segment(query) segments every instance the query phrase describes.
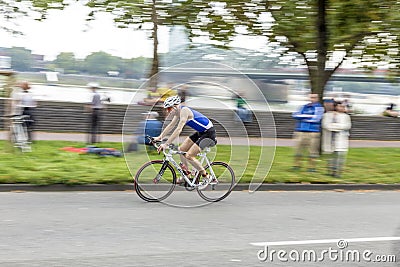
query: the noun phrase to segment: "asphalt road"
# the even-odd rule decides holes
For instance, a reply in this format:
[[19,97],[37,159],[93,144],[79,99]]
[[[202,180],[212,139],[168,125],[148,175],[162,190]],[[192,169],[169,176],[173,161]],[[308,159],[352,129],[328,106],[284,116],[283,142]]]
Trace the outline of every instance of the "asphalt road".
[[[41,266],[226,266],[399,266],[400,256],[400,241],[371,241],[377,237],[400,237],[400,192],[395,191],[357,192],[258,192],[251,194],[244,192],[234,192],[222,202],[196,208],[178,208],[159,203],[144,203],[133,191],[120,192],[18,192],[0,193],[0,266]],[[346,248],[341,250],[371,251],[374,256],[397,256],[397,263],[360,262],[332,260],[326,256],[322,262],[282,262],[275,256],[264,261],[259,261],[257,253],[265,248],[251,244],[257,242],[321,240],[315,244],[292,245],[287,243],[268,246],[269,251],[276,250],[296,251],[313,250],[319,252],[330,247],[339,250],[335,242],[322,243],[328,239],[340,239],[349,240]],[[196,195],[188,192],[175,192],[174,201],[189,203],[198,200]],[[372,238],[367,242],[351,243],[350,238]]]

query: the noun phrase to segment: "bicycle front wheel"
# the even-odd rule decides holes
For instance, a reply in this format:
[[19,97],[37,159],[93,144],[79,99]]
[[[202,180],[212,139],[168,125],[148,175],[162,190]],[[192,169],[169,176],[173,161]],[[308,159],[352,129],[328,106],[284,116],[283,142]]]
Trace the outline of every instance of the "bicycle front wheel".
[[216,202],[222,200],[228,196],[234,188],[235,184],[235,175],[233,170],[227,163],[223,162],[212,162],[211,164],[205,167],[205,169],[209,174],[212,179],[211,183],[204,189],[202,190],[197,189],[198,193],[201,197],[207,201],[212,202]]
[[176,173],[175,171],[169,162],[161,160],[154,160],[144,164],[138,171],[135,176],[135,180],[134,184],[135,190],[139,197],[146,201],[151,202],[157,202],[161,201],[165,199],[171,194],[175,187],[176,183]]

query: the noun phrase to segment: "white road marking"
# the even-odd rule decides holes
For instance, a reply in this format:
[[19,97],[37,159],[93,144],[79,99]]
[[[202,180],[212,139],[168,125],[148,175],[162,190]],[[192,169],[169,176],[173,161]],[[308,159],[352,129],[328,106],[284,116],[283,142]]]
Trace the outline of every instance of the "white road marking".
[[344,239],[346,238],[335,239],[331,239],[311,240],[289,241],[282,241],[264,242],[260,242],[250,243],[251,245],[256,246],[275,246],[296,245],[318,244],[337,243],[342,240],[343,240],[349,243],[366,242],[370,242],[391,241],[395,241],[400,240],[400,237],[371,237],[369,238],[352,238]]

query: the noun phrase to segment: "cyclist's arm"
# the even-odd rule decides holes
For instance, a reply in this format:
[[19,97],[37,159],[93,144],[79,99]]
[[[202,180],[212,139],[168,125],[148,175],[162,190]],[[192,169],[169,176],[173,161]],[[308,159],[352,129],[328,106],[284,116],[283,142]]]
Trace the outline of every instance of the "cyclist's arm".
[[171,144],[179,135],[182,132],[183,128],[188,120],[191,113],[189,109],[186,108],[182,108],[180,114],[179,122],[177,126],[174,131],[168,139],[166,143],[167,144]]
[[175,125],[179,119],[177,115],[174,115],[173,119],[172,120],[161,133],[156,139],[161,140],[162,140],[165,135],[169,135],[168,134],[172,129]]

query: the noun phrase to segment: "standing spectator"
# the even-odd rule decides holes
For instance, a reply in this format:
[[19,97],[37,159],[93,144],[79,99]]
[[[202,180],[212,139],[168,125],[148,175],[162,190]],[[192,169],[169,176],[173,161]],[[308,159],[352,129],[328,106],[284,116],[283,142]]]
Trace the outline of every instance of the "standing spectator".
[[330,112],[325,113],[323,118],[322,125],[324,132],[325,139],[323,139],[322,148],[323,152],[327,153],[332,155],[328,162],[329,175],[336,177],[340,177],[345,162],[348,149],[349,145],[349,131],[351,127],[351,120],[350,115],[347,114],[345,105],[341,102],[335,102],[335,110]]
[[[329,112],[333,112],[335,109],[335,100],[332,98],[328,98],[330,99],[324,99],[323,101],[324,111],[325,113]],[[329,138],[330,132],[323,129],[321,131],[322,133],[320,143],[321,144],[324,142],[325,138]],[[320,145],[321,149],[322,149],[322,144],[321,147]],[[321,150],[320,152],[322,152]]]
[[19,86],[22,90],[22,92],[21,92],[18,100],[19,104],[17,104],[20,108],[20,113],[21,111],[23,116],[24,115],[28,116],[25,123],[27,128],[28,137],[28,141],[31,142],[33,139],[33,129],[35,121],[34,112],[34,111],[37,105],[32,93],[30,91],[31,87],[29,83],[26,81],[22,81]]
[[296,119],[296,125],[294,134],[294,138],[297,142],[295,154],[295,160],[294,165],[292,169],[296,170],[300,169],[301,165],[301,161],[306,151],[305,151],[308,147],[309,165],[308,172],[315,172],[315,161],[319,156],[320,136],[321,126],[321,122],[324,111],[323,107],[318,101],[318,94],[310,94],[309,96],[310,102],[302,107],[298,112],[293,113],[293,118]]
[[92,91],[93,95],[92,96],[92,100],[90,103],[89,107],[91,114],[90,118],[89,133],[88,142],[89,144],[93,144],[99,142],[98,136],[100,127],[101,111],[102,113],[103,106],[100,95],[97,91],[100,87],[98,83],[94,83],[92,82],[87,85]]

